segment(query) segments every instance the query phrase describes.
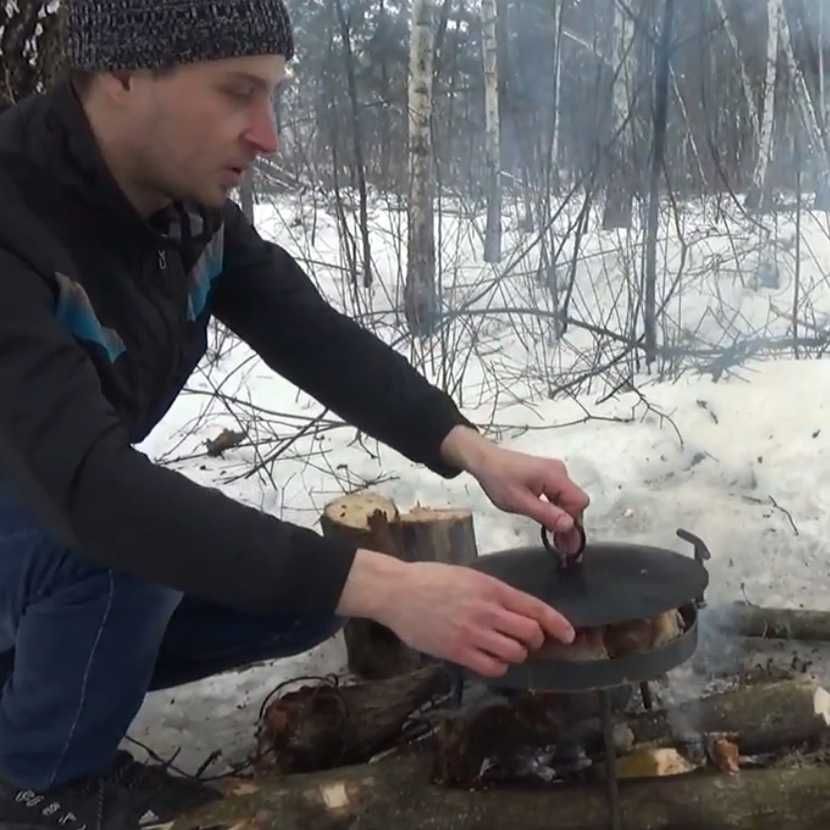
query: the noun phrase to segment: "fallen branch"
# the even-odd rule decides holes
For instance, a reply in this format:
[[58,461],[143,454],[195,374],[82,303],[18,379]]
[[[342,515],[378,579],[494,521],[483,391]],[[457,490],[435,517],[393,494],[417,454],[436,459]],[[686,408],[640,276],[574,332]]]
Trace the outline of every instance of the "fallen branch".
[[742,603],[735,603],[709,609],[707,613],[707,620],[711,621],[719,630],[736,636],[807,641],[830,641],[830,612],[794,609],[768,608]]
[[795,523],[791,514],[788,510],[780,506],[772,496],[769,496],[769,500],[773,507],[783,513],[784,513],[793,529],[795,535],[798,536],[799,532],[798,528]]
[[307,772],[369,761],[373,755],[400,740],[402,728],[410,715],[428,702],[446,695],[450,692],[450,676],[441,666],[432,666],[391,679],[345,686],[328,683],[308,685],[279,697],[265,707],[260,727],[258,754],[269,767],[284,773]]

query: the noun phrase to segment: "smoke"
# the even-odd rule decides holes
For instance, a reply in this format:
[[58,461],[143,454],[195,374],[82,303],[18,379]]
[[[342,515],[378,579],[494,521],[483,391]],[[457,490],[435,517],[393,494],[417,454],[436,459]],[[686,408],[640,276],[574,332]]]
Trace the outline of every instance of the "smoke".
[[729,628],[729,620],[736,613],[734,604],[703,608],[698,613],[698,648],[690,660],[670,672],[668,688],[662,694],[663,702],[669,713],[669,721],[673,735],[694,737],[700,735],[701,727],[697,715],[697,708],[690,704],[708,695],[724,691],[735,683],[744,665],[745,649],[740,639],[726,634],[723,628]]

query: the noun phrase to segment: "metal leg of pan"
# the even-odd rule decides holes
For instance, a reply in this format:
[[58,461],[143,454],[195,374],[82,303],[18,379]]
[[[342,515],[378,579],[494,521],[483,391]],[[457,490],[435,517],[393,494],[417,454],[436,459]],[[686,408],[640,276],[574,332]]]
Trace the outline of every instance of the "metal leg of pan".
[[608,691],[603,689],[598,692],[600,701],[603,728],[608,802],[611,816],[610,830],[622,830],[622,819],[620,805],[618,783],[616,769],[616,754],[613,737],[613,728],[610,699]]
[[653,702],[650,688],[648,682],[642,682],[640,685],[642,700],[645,710],[650,711],[653,707]]
[[460,667],[454,666],[450,668],[451,694],[451,699],[452,703],[455,708],[460,708],[463,702],[464,684],[464,675],[463,671]]

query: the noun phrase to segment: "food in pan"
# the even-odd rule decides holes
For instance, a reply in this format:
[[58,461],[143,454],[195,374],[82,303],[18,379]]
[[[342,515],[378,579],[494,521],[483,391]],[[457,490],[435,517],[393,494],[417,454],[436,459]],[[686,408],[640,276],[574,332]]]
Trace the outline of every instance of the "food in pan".
[[663,647],[684,633],[686,624],[678,610],[671,610],[653,618],[632,620],[593,628],[578,629],[573,644],[567,645],[549,640],[536,655],[538,659],[580,662],[621,658],[633,654],[649,652]]

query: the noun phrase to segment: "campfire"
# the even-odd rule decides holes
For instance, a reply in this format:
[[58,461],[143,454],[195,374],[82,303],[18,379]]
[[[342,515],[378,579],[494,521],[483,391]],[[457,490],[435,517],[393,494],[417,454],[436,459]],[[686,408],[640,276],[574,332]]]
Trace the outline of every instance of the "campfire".
[[[350,663],[373,668],[375,676],[305,679],[279,686],[263,703],[257,730],[256,775],[229,785],[230,798],[175,829],[232,827],[403,828],[428,826],[441,830],[492,827],[639,830],[690,828],[822,828],[830,827],[830,774],[825,748],[830,730],[830,694],[802,672],[807,663],[788,667],[759,664],[715,678],[696,662],[704,617],[708,641],[756,643],[765,635],[822,638],[828,615],[746,608],[706,608],[709,550],[701,539],[681,529],[677,534],[693,548],[689,553],[635,545],[589,543],[577,560],[564,559],[543,534],[544,544],[477,558],[469,512],[417,510],[404,515],[378,497],[349,497],[327,508],[327,517],[349,518],[345,532],[329,520],[327,533],[348,533],[359,542],[407,557],[425,558],[426,550],[410,546],[426,539],[429,553],[446,561],[458,552],[458,529],[463,527],[470,564],[550,602],[572,621],[579,635],[572,646],[549,643],[497,681],[487,681],[454,667],[413,655],[387,631],[364,626],[347,634]],[[672,688],[665,673],[697,675],[704,695],[664,706]],[[376,652],[393,668],[383,677]]]
[[[613,690],[624,690],[638,683],[646,711],[653,709],[648,683],[693,656],[697,643],[697,612],[704,604],[703,594],[709,579],[703,563],[712,557],[703,541],[686,530],[678,534],[694,545],[694,560],[656,548],[616,544],[585,546],[572,561],[554,547],[542,528],[543,547],[511,551],[482,558],[474,566],[556,606],[574,623],[577,634],[574,644],[548,643],[521,665],[511,667],[505,677],[498,680],[498,687],[538,693],[555,708],[558,693],[596,694],[611,826],[614,830],[622,829],[611,696]],[[549,782],[582,775],[591,765],[583,729],[559,730],[558,739],[540,755],[531,756],[525,767]],[[463,678],[456,677],[456,699],[460,707],[463,694]]]

